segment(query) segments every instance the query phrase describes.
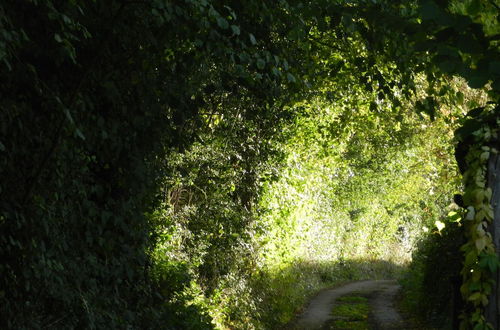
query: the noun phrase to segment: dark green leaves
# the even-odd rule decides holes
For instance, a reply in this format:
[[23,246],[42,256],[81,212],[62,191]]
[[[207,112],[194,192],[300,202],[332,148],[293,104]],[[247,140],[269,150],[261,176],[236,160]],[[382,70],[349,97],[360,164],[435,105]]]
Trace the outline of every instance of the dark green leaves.
[[475,120],[468,120],[464,122],[464,123],[461,127],[456,130],[455,135],[460,141],[464,141],[468,139],[475,132],[479,129],[481,128],[481,124],[479,123]]
[[481,268],[487,269],[491,272],[494,273],[496,272],[500,265],[499,257],[495,254],[488,254],[484,253],[479,256],[479,264]]
[[256,45],[257,43],[255,36],[251,33],[249,35],[249,39],[252,45]]
[[442,14],[442,11],[434,1],[429,0],[425,0],[424,2],[423,0],[420,9],[420,13],[423,20],[436,20],[440,18]]
[[488,66],[488,71],[491,73],[495,75],[500,76],[500,61],[491,61]]
[[229,27],[229,23],[228,22],[225,18],[221,17],[217,17],[217,23],[219,27],[223,29],[227,29]]
[[484,86],[489,81],[490,77],[490,75],[488,71],[484,70],[470,70],[466,76],[468,84],[471,88],[480,88]]
[[258,58],[260,59],[257,59],[256,64],[259,70],[260,68],[260,70],[264,69],[266,63],[265,60],[261,59],[263,58]]
[[415,103],[417,113],[424,113],[428,115],[431,121],[434,121],[438,112],[438,104],[435,99],[434,97],[428,97],[423,100],[420,100]]
[[234,35],[240,35],[240,29],[239,27],[235,25],[231,25],[231,29]]
[[475,16],[480,13],[480,12],[482,8],[481,1],[479,0],[474,0],[470,1],[466,8],[467,14],[472,15],[470,16]]

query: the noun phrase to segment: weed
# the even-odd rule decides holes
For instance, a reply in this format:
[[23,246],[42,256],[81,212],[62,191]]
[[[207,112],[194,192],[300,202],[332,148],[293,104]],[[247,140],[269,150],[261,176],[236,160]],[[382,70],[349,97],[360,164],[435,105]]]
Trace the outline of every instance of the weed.
[[370,310],[368,303],[368,299],[358,294],[351,294],[340,297],[337,301],[338,304],[333,308],[332,313],[334,316],[334,320],[329,325],[328,329],[344,329],[365,330],[369,329],[368,318]]

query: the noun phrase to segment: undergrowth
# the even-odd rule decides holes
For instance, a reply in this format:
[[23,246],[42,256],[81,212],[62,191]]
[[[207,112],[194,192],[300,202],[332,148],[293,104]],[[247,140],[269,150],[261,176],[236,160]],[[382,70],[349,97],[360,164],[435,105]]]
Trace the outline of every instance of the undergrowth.
[[371,260],[355,260],[347,262],[327,263],[313,263],[302,261],[274,273],[261,274],[260,278],[255,283],[254,289],[260,297],[260,305],[259,312],[262,324],[269,328],[277,328],[291,321],[306,303],[311,298],[322,289],[343,284],[347,282],[368,279],[396,278],[401,274],[403,267],[390,262]]
[[454,307],[458,307],[462,302],[458,288],[460,284],[458,275],[461,268],[461,254],[457,252],[463,243],[463,230],[459,223],[449,222],[443,230],[433,232],[419,242],[418,247],[414,254],[412,262],[402,280],[404,296],[402,303],[405,310],[410,311],[422,322],[426,323],[430,327],[440,329],[452,329],[453,317],[457,317]]

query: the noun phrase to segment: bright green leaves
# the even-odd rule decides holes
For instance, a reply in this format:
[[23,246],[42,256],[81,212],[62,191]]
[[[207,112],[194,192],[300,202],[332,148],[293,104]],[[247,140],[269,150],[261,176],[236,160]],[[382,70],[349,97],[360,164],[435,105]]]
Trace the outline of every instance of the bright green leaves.
[[[244,281],[255,271],[254,236],[269,229],[254,227],[256,202],[266,180],[275,179],[288,151],[290,192],[278,188],[269,200],[288,192],[301,208],[278,207],[279,216],[296,215],[273,227],[277,235],[299,235],[290,229],[311,214],[321,214],[321,225],[331,230],[324,235],[331,256],[384,255],[398,233],[398,224],[408,229],[414,219],[437,225],[429,191],[447,191],[450,180],[433,185],[423,164],[432,163],[433,173],[444,171],[447,148],[438,131],[438,99],[414,85],[415,72],[426,66],[427,56],[415,56],[407,46],[412,34],[397,33],[399,25],[429,32],[429,45],[436,67],[447,73],[463,72],[475,87],[500,76],[496,52],[481,58],[488,43],[471,20],[451,18],[433,1],[425,1],[420,10],[424,22],[421,26],[401,15],[402,6],[330,2],[296,4],[259,0],[226,2],[202,0],[134,2],[106,1],[81,2],[70,0],[55,6],[53,1],[10,1],[0,4],[0,42],[3,106],[0,120],[2,200],[14,214],[0,221],[1,229],[8,233],[5,245],[23,259],[10,258],[12,268],[28,271],[0,278],[7,288],[21,282],[39,293],[5,300],[35,303],[30,297],[41,297],[32,311],[47,311],[44,302],[55,302],[53,310],[88,311],[69,315],[32,315],[34,323],[62,320],[61,327],[93,322],[89,327],[123,328],[130,313],[125,300],[137,301],[137,309],[153,315],[194,311],[183,302],[198,300],[180,297],[191,289],[206,300],[219,299],[228,306],[213,313],[229,322],[236,322],[229,311],[248,309],[237,316],[241,325],[255,315]],[[491,210],[474,204],[489,200],[488,191],[472,190],[469,198],[474,206],[470,222],[476,224],[467,257],[472,266],[490,247],[483,222],[492,218]],[[150,288],[143,288],[151,260],[157,261],[153,279],[159,286],[161,308],[149,305]],[[419,113],[436,120],[424,131],[416,115],[408,110],[418,92],[423,99],[415,105]],[[276,246],[278,260],[293,259],[288,252],[296,248],[286,237]],[[489,256],[478,264],[488,272],[497,266]],[[31,277],[31,260],[42,273],[40,278]],[[185,328],[189,318],[168,326],[172,328]],[[16,317],[26,304],[4,313]],[[482,149],[478,159],[485,161],[491,152]],[[423,24],[448,24],[428,31]],[[473,174],[473,185],[482,189],[482,181]],[[483,9],[471,5],[468,11],[472,16]],[[53,128],[61,120],[69,125],[58,131]],[[356,228],[362,229],[364,239],[355,238]],[[190,281],[203,281],[204,292]],[[176,296],[180,306],[164,299]],[[299,98],[312,103],[294,106]],[[147,212],[161,204],[162,212]],[[235,288],[231,297],[224,296],[228,289]],[[483,301],[483,291],[472,300]],[[336,228],[330,219],[342,219]],[[478,131],[473,126],[468,138]],[[153,244],[163,244],[156,252]],[[21,170],[18,164],[31,164]],[[310,101],[313,94],[321,101]]]
[[441,232],[446,226],[444,222],[437,220],[434,224],[436,228],[439,231],[437,232]]

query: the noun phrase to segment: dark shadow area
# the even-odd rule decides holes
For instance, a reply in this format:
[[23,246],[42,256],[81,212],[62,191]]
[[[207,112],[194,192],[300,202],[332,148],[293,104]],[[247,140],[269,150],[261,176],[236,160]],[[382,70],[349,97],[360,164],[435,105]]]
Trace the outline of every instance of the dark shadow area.
[[462,254],[458,252],[464,243],[463,228],[460,223],[450,223],[440,232],[433,233],[420,241],[414,254],[413,259],[401,281],[404,295],[401,303],[404,310],[428,324],[431,328],[442,329],[459,329],[459,317],[464,305],[460,291],[462,283],[460,273],[462,266]]

